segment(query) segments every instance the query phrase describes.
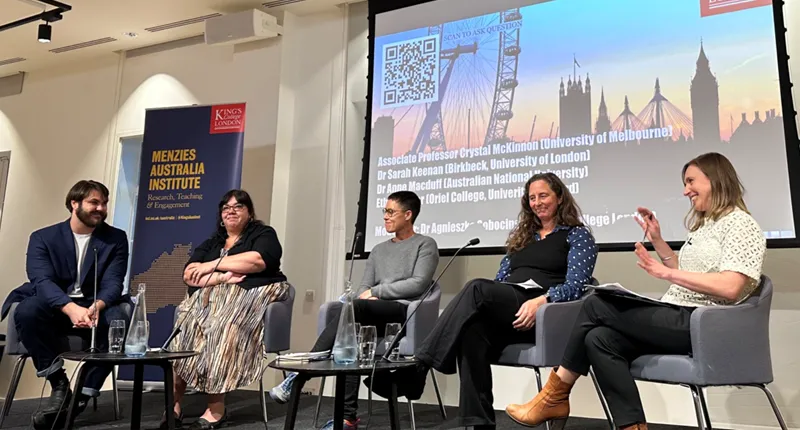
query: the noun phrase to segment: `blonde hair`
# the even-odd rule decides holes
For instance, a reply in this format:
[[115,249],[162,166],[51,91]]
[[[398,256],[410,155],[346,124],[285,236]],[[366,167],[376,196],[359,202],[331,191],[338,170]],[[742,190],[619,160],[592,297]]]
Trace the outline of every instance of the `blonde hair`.
[[721,154],[712,152],[703,154],[687,162],[682,169],[682,181],[684,181],[686,170],[691,166],[697,167],[709,179],[711,186],[710,207],[705,211],[698,211],[691,207],[684,220],[687,229],[695,231],[704,225],[707,219],[715,221],[737,208],[749,213],[743,198],[745,191],[744,187],[736,171],[730,161]]

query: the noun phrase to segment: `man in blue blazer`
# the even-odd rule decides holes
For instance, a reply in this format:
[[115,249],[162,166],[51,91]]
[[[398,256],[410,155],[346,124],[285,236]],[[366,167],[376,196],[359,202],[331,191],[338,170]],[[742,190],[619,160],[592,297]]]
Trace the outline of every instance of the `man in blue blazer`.
[[[26,271],[30,282],[14,290],[3,305],[2,314],[6,315],[12,303],[19,302],[15,312],[15,324],[22,342],[31,356],[38,376],[47,378],[52,388],[49,402],[34,417],[34,427],[50,428],[56,418],[63,419],[71,392],[60,354],[66,351],[66,334],[75,333],[90,339],[92,324],[97,324],[96,345],[100,351],[108,351],[108,328],[112,320],[126,320],[125,313],[121,308],[124,278],[126,274],[129,252],[127,233],[105,223],[109,193],[108,189],[99,182],[82,180],[73,186],[66,198],[66,207],[71,213],[69,220],[32,232],[27,249]],[[90,397],[99,395],[99,390],[112,369],[108,367],[94,367],[87,376],[86,386],[79,395],[82,411]],[[95,285],[95,258],[97,262],[97,302],[93,301]]]

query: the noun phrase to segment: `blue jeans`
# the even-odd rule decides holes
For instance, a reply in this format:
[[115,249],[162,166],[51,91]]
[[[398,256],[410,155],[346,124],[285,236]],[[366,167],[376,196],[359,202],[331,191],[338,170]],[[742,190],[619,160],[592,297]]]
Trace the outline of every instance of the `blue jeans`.
[[[401,302],[390,300],[366,300],[358,299],[353,301],[355,321],[363,326],[375,325],[378,337],[383,337],[387,323],[401,323],[405,321],[408,306]],[[327,324],[325,328],[318,338],[311,351],[316,352],[331,350],[334,344],[341,313],[341,305],[333,311],[329,312]],[[353,422],[357,419],[359,385],[361,377],[357,375],[347,375],[345,385],[344,418]]]

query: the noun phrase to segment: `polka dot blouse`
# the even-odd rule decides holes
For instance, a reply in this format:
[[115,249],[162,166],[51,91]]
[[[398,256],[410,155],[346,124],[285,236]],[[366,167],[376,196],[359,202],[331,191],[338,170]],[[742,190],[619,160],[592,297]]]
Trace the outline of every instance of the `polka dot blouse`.
[[[567,237],[567,241],[570,247],[568,253],[568,268],[565,282],[549,289],[551,302],[563,302],[577,300],[582,296],[586,285],[590,283],[596,262],[598,250],[592,235],[586,227],[573,227]],[[496,281],[502,282],[510,275],[510,258],[507,254],[502,260],[497,274],[495,278]],[[568,230],[572,227],[559,225],[553,231]],[[542,240],[537,232],[534,236],[535,241]]]

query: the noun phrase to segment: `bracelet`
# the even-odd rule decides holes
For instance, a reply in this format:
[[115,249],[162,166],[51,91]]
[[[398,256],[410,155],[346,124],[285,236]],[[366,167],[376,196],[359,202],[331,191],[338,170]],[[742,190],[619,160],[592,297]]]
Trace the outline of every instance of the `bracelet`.
[[667,261],[673,258],[674,258],[675,254],[673,252],[673,254],[667,257],[663,257],[659,256],[662,261],[663,262]]

